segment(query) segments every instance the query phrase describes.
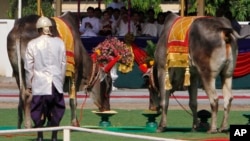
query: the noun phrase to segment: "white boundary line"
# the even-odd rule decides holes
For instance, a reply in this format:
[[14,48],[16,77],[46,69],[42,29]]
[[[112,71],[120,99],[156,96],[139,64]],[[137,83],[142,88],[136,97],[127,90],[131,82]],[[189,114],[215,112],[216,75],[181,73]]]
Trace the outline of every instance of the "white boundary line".
[[78,127],[68,126],[61,126],[59,127],[51,127],[41,128],[23,129],[14,129],[4,130],[0,130],[0,135],[3,134],[7,134],[12,133],[10,134],[22,133],[31,132],[46,131],[63,130],[63,141],[70,141],[70,132],[71,130],[87,132],[94,133],[110,135],[126,137],[131,138],[143,139],[147,140],[156,141],[185,141],[183,140],[169,139],[157,137],[146,136],[142,135],[137,135],[124,133],[120,133],[108,131],[99,130],[95,129],[91,129]]

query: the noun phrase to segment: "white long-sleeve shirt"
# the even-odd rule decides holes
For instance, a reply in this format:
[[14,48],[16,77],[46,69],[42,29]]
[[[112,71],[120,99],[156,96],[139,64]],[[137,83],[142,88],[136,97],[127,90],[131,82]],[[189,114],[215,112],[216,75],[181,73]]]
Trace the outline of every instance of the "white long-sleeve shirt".
[[[100,28],[100,20],[98,18],[94,17],[86,17],[82,19],[82,22],[80,27],[79,30],[82,34],[82,36],[97,36],[99,32]],[[86,23],[90,23],[92,26],[92,28],[91,28],[87,26],[86,27]]]
[[25,65],[24,63],[26,78],[26,82],[27,88],[32,88],[32,94],[35,95],[48,95],[52,94],[52,82],[60,94],[61,93],[63,93],[63,85],[65,77],[66,63],[66,51],[64,43],[60,38],[56,37],[51,37],[47,35],[42,35],[30,41],[28,44],[25,55]]
[[[119,36],[125,36],[128,32],[128,21],[126,24],[122,19],[119,23],[117,30],[118,37]],[[135,28],[134,24],[132,20],[130,23],[130,33],[133,33],[131,34],[136,35],[136,26]]]

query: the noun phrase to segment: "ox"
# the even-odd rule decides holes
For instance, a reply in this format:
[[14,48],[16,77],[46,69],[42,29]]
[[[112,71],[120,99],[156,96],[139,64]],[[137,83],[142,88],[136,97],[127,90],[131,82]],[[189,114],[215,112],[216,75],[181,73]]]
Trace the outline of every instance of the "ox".
[[[237,39],[246,37],[239,36],[232,28],[230,21],[223,17],[193,17],[193,19],[190,23],[189,27],[186,32],[181,35],[186,34],[187,51],[187,55],[183,57],[183,52],[179,54],[177,52],[171,53],[169,41],[170,35],[170,31],[174,28],[173,25],[179,22],[184,18],[172,13],[166,17],[164,31],[161,35],[156,46],[155,55],[155,63],[153,67],[149,82],[150,102],[150,109],[156,109],[161,112],[161,119],[159,123],[157,131],[162,132],[166,129],[167,123],[166,116],[169,104],[169,98],[172,93],[181,87],[187,88],[189,95],[189,106],[192,112],[193,118],[192,130],[194,131],[198,129],[199,122],[197,116],[197,91],[199,84],[199,80],[201,80],[205,91],[209,99],[212,114],[211,125],[207,133],[213,133],[227,131],[228,127],[228,121],[231,104],[233,97],[231,89],[232,85],[232,77],[236,62],[238,52]],[[221,77],[222,85],[222,92],[224,99],[223,110],[224,108],[224,114],[220,128],[217,131],[217,123],[218,103],[219,99],[216,90],[215,83],[217,75]],[[176,61],[183,58],[187,58],[178,63],[170,61]],[[181,66],[179,63],[187,64],[186,68]],[[178,50],[183,50],[180,44]],[[184,23],[182,26],[186,25],[188,23]],[[181,30],[179,26],[177,31]],[[187,80],[185,80],[185,76],[187,76]],[[186,87],[182,85],[186,83]]]
[[[58,17],[60,20],[64,21],[65,25],[61,25],[63,29],[70,29],[71,33],[66,34],[72,34],[73,38],[73,52],[74,68],[72,76],[66,76],[64,86],[64,90],[69,93],[69,101],[71,112],[71,124],[74,126],[79,126],[79,124],[76,113],[76,108],[77,104],[76,93],[77,91],[84,90],[92,96],[94,103],[98,107],[100,111],[105,111],[110,110],[109,99],[109,95],[111,91],[112,86],[112,82],[110,74],[105,74],[99,66],[99,65],[92,60],[83,46],[79,34],[77,21],[73,14],[69,12],[67,12],[62,15]],[[36,22],[40,16],[34,15],[30,15],[17,20],[16,21],[12,29],[9,33],[7,39],[7,49],[9,58],[13,71],[13,75],[16,79],[17,84],[20,91],[19,93],[18,116],[18,128],[20,128],[23,121],[23,113],[24,115],[24,128],[31,128],[32,126],[30,115],[30,104],[32,96],[27,96],[25,90],[26,90],[25,75],[23,60],[27,44],[31,39],[38,37],[38,33],[36,27]],[[61,37],[65,35],[60,35],[56,21],[54,18],[51,18],[53,26],[52,27],[52,32]]]

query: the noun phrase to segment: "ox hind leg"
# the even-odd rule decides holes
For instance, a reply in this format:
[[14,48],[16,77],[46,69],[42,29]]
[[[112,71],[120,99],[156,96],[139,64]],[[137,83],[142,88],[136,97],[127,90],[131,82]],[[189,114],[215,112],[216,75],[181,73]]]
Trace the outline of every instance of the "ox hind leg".
[[232,86],[232,77],[222,77],[224,76],[221,77],[222,83],[222,92],[224,100],[224,113],[220,129],[218,130],[221,132],[227,132],[228,130],[228,122],[229,114],[231,106],[231,103],[233,99],[231,88]]
[[76,112],[77,106],[77,99],[76,94],[75,81],[74,77],[73,77],[69,78],[70,83],[69,81],[70,86],[69,89],[70,87],[69,92],[69,103],[71,111],[71,125],[77,127],[79,127],[80,126],[79,121],[78,121]]
[[23,108],[24,103],[22,99],[22,94],[20,93],[22,93],[20,90],[19,95],[18,110],[18,119],[17,128],[20,129],[21,129],[21,127],[23,120],[23,114],[24,106]]
[[218,107],[218,103],[219,101],[217,93],[216,94],[215,81],[216,81],[215,78],[205,79],[207,78],[202,77],[203,86],[207,95],[208,96],[211,108],[212,116],[211,121],[211,125],[209,131],[208,129],[208,133],[217,133],[217,119]]
[[[26,93],[23,80],[19,81],[20,80],[18,75],[16,76],[15,76],[19,89],[19,95],[18,112],[18,119],[17,128],[20,129],[22,128],[23,116],[24,114],[24,127],[27,128],[32,128],[32,124],[30,110],[30,106],[32,98],[32,95],[31,95],[27,93]],[[17,74],[19,73],[15,73],[13,74]],[[20,84],[21,83],[23,84]]]
[[165,88],[165,69],[163,68],[159,68],[157,72],[158,83],[160,95],[160,106],[161,110],[162,114],[161,112],[161,117],[158,127],[157,132],[162,132],[166,130],[167,122],[167,118],[166,120],[167,114],[167,112],[169,104],[170,91],[166,91]]

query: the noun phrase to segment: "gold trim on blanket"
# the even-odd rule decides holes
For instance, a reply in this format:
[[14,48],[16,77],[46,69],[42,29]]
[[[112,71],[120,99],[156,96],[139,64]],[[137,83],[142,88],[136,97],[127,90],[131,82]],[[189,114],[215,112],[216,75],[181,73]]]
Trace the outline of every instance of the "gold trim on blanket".
[[63,20],[58,17],[53,17],[54,21],[55,20],[57,28],[58,31],[62,40],[64,41],[66,49],[66,57],[67,61],[66,68],[66,74],[64,75],[72,77],[75,72],[75,68],[74,51],[74,40],[73,35],[70,28],[68,26]]

